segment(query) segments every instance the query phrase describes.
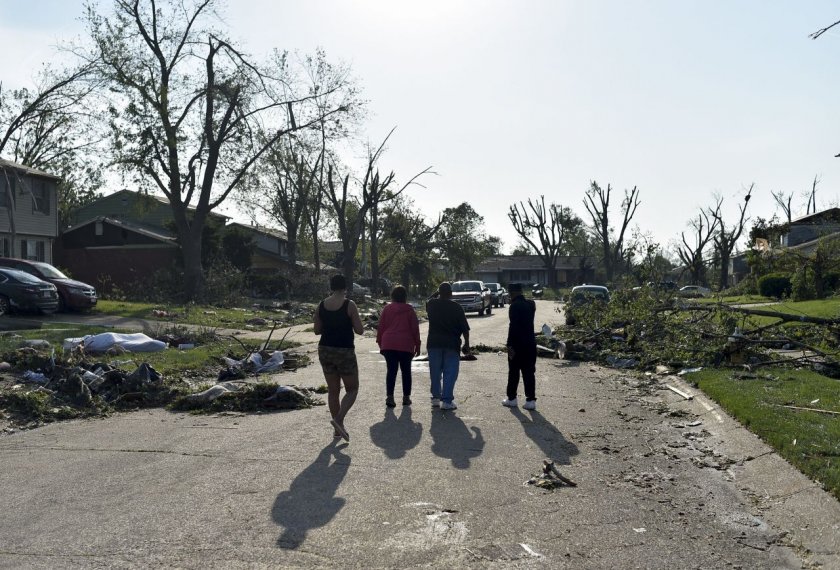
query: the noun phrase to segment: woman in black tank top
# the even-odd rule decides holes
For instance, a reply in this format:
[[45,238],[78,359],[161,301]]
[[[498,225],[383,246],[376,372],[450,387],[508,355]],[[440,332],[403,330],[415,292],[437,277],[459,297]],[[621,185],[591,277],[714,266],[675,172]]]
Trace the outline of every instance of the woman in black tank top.
[[[328,405],[335,437],[342,437],[349,442],[349,434],[344,425],[344,418],[356,399],[359,385],[358,369],[354,347],[354,333],[362,335],[363,328],[358,309],[353,301],[346,298],[346,279],[341,275],[334,275],[330,281],[331,295],[320,302],[314,316],[314,333],[321,336],[318,349],[319,360],[323,370],[328,389]],[[339,399],[342,383],[345,389],[344,397]]]

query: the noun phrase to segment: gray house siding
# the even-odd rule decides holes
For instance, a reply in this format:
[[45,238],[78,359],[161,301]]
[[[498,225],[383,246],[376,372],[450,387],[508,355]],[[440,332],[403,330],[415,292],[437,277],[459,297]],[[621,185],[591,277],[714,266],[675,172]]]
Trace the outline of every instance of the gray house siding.
[[[53,263],[53,243],[58,234],[57,195],[57,184],[60,179],[45,172],[6,161],[0,161],[0,252],[4,256],[12,256]],[[15,221],[14,247],[12,247],[12,213]],[[11,201],[8,192],[11,186]]]

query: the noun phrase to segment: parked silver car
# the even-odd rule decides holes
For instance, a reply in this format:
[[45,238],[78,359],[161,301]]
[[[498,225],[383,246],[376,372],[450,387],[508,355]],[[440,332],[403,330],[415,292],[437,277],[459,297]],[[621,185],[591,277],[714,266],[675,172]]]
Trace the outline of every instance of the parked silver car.
[[679,289],[679,295],[685,297],[706,297],[712,294],[709,288],[697,285],[688,285]]
[[605,304],[609,302],[610,294],[607,287],[598,285],[581,285],[573,288],[568,301],[564,306],[565,319],[566,325],[574,325],[577,321],[577,316],[576,312],[582,307],[589,304]]

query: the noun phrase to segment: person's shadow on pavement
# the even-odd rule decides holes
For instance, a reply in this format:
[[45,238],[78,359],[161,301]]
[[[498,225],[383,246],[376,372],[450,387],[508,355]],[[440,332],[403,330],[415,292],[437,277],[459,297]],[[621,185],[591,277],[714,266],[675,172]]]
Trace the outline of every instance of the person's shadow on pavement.
[[[323,449],[313,463],[301,472],[292,482],[288,490],[280,493],[275,500],[272,510],[272,518],[275,523],[284,527],[284,531],[277,541],[278,547],[286,549],[296,549],[303,543],[309,530],[325,525],[343,508],[346,499],[335,496],[337,489],[349,470],[350,457],[340,452],[346,446],[337,447],[339,440],[330,443]],[[331,465],[330,456],[335,458]]]
[[412,449],[419,443],[422,436],[422,424],[413,421],[411,406],[403,406],[399,419],[392,408],[386,408],[384,419],[380,422],[370,427],[370,436],[374,444],[381,448],[389,459],[398,459],[404,457],[408,450]]
[[557,428],[536,410],[530,411],[528,416],[517,407],[510,407],[510,411],[520,422],[526,435],[539,447],[546,458],[553,460],[556,464],[565,465],[570,465],[570,457],[578,454],[578,449],[576,445],[568,441]]
[[466,469],[470,467],[471,459],[482,454],[485,443],[479,427],[468,428],[461,419],[453,413],[447,413],[433,410],[431,424],[429,432],[433,440],[431,448],[432,452],[441,457],[450,459],[453,466],[459,469]]

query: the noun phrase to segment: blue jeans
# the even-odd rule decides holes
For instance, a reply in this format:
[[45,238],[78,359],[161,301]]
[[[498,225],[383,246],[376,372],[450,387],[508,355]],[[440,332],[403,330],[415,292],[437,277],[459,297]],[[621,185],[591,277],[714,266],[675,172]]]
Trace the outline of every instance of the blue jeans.
[[454,387],[459,373],[460,359],[459,351],[454,349],[440,348],[428,348],[429,365],[431,377],[431,394],[432,398],[437,398],[444,402],[452,402],[454,398]]

